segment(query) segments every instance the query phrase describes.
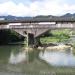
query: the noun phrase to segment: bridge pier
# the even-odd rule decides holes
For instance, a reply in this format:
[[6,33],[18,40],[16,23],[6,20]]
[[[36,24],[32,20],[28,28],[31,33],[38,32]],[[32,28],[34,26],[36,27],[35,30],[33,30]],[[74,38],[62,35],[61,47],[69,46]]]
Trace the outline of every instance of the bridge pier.
[[27,47],[33,48],[37,48],[40,44],[41,46],[40,39],[39,37],[35,38],[34,36],[35,35],[31,33],[27,33]]
[[31,33],[27,33],[27,47],[33,47],[34,45],[34,35]]
[[27,48],[30,47],[30,48],[33,47],[31,48],[37,47],[40,43],[39,37],[34,36],[37,34],[34,34],[30,29],[24,30],[26,29],[12,29],[21,35],[27,38],[25,40],[26,42],[25,43]]

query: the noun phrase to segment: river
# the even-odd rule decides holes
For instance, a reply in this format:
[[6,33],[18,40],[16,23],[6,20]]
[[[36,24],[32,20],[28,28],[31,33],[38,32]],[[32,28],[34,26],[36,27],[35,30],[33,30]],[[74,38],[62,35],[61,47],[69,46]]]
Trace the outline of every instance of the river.
[[41,74],[39,75],[44,75],[45,72],[46,75],[50,75],[51,72],[53,75],[55,75],[54,71],[52,71],[54,70],[50,68],[55,67],[71,67],[75,68],[75,56],[72,51],[72,49],[62,50],[64,51],[60,50],[61,51],[52,50],[54,51],[50,50],[45,50],[43,51],[35,49],[30,51],[26,50],[25,49],[23,45],[8,45],[4,46],[0,46],[0,75],[11,75],[9,74],[14,75],[33,75],[37,74],[35,75]]

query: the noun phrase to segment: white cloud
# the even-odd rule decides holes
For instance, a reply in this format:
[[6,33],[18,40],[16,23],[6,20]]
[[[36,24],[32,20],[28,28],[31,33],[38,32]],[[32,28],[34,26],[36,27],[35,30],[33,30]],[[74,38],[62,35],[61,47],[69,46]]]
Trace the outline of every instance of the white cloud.
[[64,4],[60,4],[63,3],[59,0],[47,0],[37,1],[37,0],[33,2],[28,5],[25,5],[22,3],[17,4],[11,1],[10,1],[3,3],[0,4],[0,15],[8,15],[21,16],[30,16],[43,15],[59,15],[67,13],[74,13],[75,9],[75,5]]

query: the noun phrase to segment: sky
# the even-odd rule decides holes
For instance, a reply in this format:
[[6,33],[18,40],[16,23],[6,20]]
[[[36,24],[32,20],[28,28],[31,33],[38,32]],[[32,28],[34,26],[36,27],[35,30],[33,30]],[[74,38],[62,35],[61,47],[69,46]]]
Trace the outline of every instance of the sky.
[[0,0],[0,15],[6,15],[21,16],[30,16],[45,15],[54,15],[59,16],[67,13],[71,13],[71,14],[75,13],[75,0]]

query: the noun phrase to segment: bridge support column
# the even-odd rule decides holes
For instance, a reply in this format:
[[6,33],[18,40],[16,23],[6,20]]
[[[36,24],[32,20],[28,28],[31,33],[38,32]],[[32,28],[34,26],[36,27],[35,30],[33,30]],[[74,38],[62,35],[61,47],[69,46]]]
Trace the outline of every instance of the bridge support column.
[[30,33],[27,33],[27,47],[34,47],[34,35]]
[[40,38],[39,37],[35,38],[34,36],[35,35],[31,33],[27,33],[27,47],[33,48],[37,48],[40,44],[41,46]]

